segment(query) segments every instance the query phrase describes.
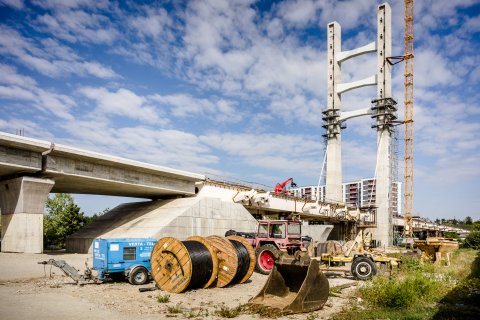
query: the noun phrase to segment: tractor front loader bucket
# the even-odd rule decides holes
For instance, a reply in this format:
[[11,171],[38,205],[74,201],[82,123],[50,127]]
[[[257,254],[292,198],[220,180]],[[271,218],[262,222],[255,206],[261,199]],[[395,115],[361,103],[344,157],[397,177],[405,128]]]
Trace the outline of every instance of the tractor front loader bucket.
[[284,314],[298,313],[315,311],[322,308],[328,299],[329,291],[329,284],[327,278],[321,271],[319,267],[318,261],[306,257],[295,257],[283,255],[276,262],[263,288],[254,298],[250,299],[249,304],[253,306],[265,307],[277,310]]

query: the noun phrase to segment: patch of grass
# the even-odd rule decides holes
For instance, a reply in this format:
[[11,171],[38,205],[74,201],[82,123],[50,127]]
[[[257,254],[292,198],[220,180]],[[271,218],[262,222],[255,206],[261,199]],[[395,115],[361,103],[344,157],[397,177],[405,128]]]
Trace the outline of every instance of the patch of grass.
[[214,314],[220,317],[227,318],[234,318],[238,316],[244,312],[245,310],[245,305],[238,305],[237,307],[231,308],[228,307],[224,304],[219,305],[221,306],[216,307]]
[[[462,262],[457,262],[457,264],[461,264],[465,269],[469,266],[465,262],[470,260],[467,255],[477,254],[475,260],[471,262],[469,270],[470,272],[468,276],[458,280],[455,287],[447,294],[443,298],[440,302],[438,312],[435,314],[434,319],[476,319],[480,313],[480,307],[478,303],[480,300],[480,251],[470,250],[463,250],[454,257],[456,259],[463,258]],[[462,270],[457,270],[449,274],[453,277],[460,276]]]
[[405,308],[428,296],[430,298],[434,297],[434,291],[440,284],[419,272],[415,272],[402,278],[399,277],[390,279],[383,277],[376,277],[371,283],[360,289],[361,298],[370,306],[379,307],[384,307],[390,309],[400,309]]
[[208,310],[203,310],[205,309],[201,308],[196,310],[195,309],[191,309],[183,312],[183,316],[189,319],[191,318],[208,317],[209,315],[209,314]]
[[402,310],[395,310],[389,309],[387,310],[379,308],[370,308],[350,307],[350,306],[344,308],[341,312],[336,314],[332,316],[331,320],[376,320],[380,319],[405,320],[420,320],[431,319],[435,312],[431,309],[427,309],[423,308],[419,309],[412,309],[408,311]]
[[329,296],[339,297],[338,296],[340,295],[341,291],[341,289],[336,287],[330,287],[329,290]]
[[331,318],[336,320],[387,319],[474,319],[476,315],[480,314],[480,307],[478,303],[480,299],[480,251],[462,249],[455,252],[451,258],[451,265],[447,267],[429,263],[423,264],[411,257],[402,258],[402,268],[399,274],[391,278],[378,276],[355,291],[355,297],[350,304]]
[[174,305],[167,305],[167,309],[168,313],[173,314],[178,314],[182,313],[183,310],[181,306],[181,302],[178,303]]
[[419,258],[415,256],[409,256],[405,255],[400,258],[401,262],[400,266],[402,270],[407,271],[418,271],[422,270],[423,267]]
[[314,320],[318,318],[318,315],[314,314],[315,313],[310,313],[306,318],[306,320]]
[[164,295],[161,294],[156,297],[158,302],[161,303],[166,303],[170,302],[170,295],[166,294]]
[[254,305],[250,305],[248,308],[248,313],[252,314],[256,314],[260,316],[261,317],[268,318],[272,318],[274,319],[279,317],[283,315],[282,314],[280,310],[264,306]]
[[357,284],[353,283],[348,283],[342,285],[331,287],[329,289],[329,296],[339,297],[341,293],[341,291],[352,286],[354,286]]

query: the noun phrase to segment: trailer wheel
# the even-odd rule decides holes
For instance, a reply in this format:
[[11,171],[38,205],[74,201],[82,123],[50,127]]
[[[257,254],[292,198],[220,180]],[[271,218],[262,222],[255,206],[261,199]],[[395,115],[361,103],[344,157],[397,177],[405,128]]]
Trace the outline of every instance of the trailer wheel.
[[369,279],[377,273],[377,269],[375,264],[370,258],[366,257],[358,257],[356,258],[355,258],[352,264],[351,271],[354,277],[359,280],[367,280]]
[[145,284],[148,280],[149,275],[147,269],[143,267],[137,267],[132,270],[129,274],[128,279],[129,283],[133,285],[141,285]]
[[266,275],[270,274],[270,273],[273,268],[275,261],[275,256],[277,255],[278,249],[274,245],[269,244],[259,247],[256,251],[256,271],[262,274],[266,274]]

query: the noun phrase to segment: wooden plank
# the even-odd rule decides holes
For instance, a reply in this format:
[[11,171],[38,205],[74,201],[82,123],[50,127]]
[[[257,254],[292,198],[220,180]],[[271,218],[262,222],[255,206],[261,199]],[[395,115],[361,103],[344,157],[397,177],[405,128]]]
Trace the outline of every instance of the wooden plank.
[[206,238],[217,251],[218,265],[218,273],[217,280],[215,284],[218,287],[224,287],[228,285],[233,279],[237,271],[238,265],[238,259],[237,255],[236,250],[230,242],[230,241],[223,237],[217,236],[210,236]]

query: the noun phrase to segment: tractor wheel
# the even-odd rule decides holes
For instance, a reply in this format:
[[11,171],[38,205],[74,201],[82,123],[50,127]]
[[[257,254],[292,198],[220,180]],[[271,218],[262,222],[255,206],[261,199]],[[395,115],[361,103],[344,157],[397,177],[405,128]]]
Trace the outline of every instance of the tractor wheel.
[[256,271],[262,274],[266,274],[266,275],[270,274],[270,273],[273,268],[278,250],[274,245],[268,244],[260,247],[256,250]]
[[366,257],[358,257],[354,259],[352,264],[351,271],[354,277],[359,280],[367,280],[369,279],[377,273],[377,269],[375,264],[370,258]]
[[148,280],[149,277],[147,269],[143,267],[137,267],[132,270],[129,274],[128,279],[129,283],[133,285],[141,285],[145,284]]

